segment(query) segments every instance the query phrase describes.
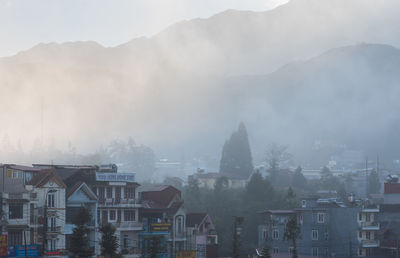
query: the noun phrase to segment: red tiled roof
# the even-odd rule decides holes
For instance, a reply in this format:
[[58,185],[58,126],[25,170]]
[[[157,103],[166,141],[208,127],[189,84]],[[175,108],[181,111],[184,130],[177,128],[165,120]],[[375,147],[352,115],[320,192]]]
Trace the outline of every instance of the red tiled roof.
[[181,208],[184,202],[182,201],[176,201],[178,202],[174,202],[168,210],[167,214],[168,213],[170,215],[174,215],[179,209],[180,208]]
[[144,201],[148,201],[154,208],[154,206],[158,206],[160,208],[168,208],[168,207],[171,203],[177,196],[181,199],[181,191],[176,188],[172,186],[171,186],[161,185],[163,186],[158,186],[152,187],[148,190],[144,191],[141,192],[142,200]]

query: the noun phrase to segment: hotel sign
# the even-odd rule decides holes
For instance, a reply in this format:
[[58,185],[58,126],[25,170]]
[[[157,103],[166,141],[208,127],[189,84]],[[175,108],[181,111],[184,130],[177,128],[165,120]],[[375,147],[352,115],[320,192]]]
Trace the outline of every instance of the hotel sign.
[[151,232],[161,232],[170,231],[171,229],[171,224],[169,223],[152,223],[151,226]]
[[98,181],[102,181],[121,182],[136,182],[135,179],[135,173],[105,173],[100,172],[96,173],[96,180]]

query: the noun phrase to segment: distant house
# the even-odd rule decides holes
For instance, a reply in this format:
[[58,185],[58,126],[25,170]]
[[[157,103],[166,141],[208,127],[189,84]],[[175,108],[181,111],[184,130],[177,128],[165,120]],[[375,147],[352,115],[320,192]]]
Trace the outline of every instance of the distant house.
[[191,179],[197,179],[199,183],[199,187],[202,187],[210,189],[214,189],[215,184],[218,178],[222,178],[223,177],[227,179],[229,189],[230,188],[238,189],[241,188],[245,188],[249,177],[234,174],[224,173],[210,172],[212,173],[199,173],[199,172],[191,176]]
[[206,213],[189,213],[186,218],[187,240],[187,250],[196,250],[196,257],[204,257],[209,258],[218,257],[218,238],[215,227],[212,221],[210,216]]

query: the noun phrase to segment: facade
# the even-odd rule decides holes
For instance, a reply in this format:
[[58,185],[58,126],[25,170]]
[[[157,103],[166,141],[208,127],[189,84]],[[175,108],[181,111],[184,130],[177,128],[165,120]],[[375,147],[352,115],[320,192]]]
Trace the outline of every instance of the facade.
[[243,176],[225,173],[211,173],[197,172],[197,173],[189,177],[189,179],[194,179],[198,180],[199,184],[199,188],[200,187],[211,189],[214,189],[215,184],[217,180],[217,179],[222,177],[226,178],[228,183],[228,187],[231,188],[238,189],[245,188],[248,178]]
[[138,245],[138,233],[143,230],[143,226],[139,219],[139,210],[141,206],[138,194],[138,189],[139,185],[135,180],[135,174],[131,173],[112,173],[96,172],[96,183],[92,184],[91,187],[98,197],[98,204],[97,215],[99,226],[109,223],[116,227],[116,234],[119,241],[119,252],[126,255],[139,256],[140,252]]
[[358,202],[350,202],[345,204],[333,198],[327,199],[320,199],[316,197],[313,197],[302,200],[301,208],[290,210],[273,210],[262,212],[265,222],[259,228],[259,247],[269,246],[272,254],[286,253],[290,253],[293,247],[289,241],[285,240],[283,236],[288,220],[292,217],[296,219],[301,231],[301,237],[297,242],[297,250],[300,255],[306,255],[318,257],[363,257],[376,255],[379,244],[379,240],[377,240],[377,233],[380,228],[378,221],[379,206],[373,205],[369,205]]
[[96,244],[98,239],[97,216],[97,197],[95,193],[88,187],[86,183],[82,182],[78,182],[77,184],[70,189],[67,190],[66,201],[66,223],[65,227],[66,241],[66,247],[69,251],[70,242],[70,238],[72,234],[75,227],[74,222],[76,218],[79,214],[80,209],[84,208],[88,210],[91,216],[91,219],[87,226],[89,233],[88,232],[89,244],[95,257],[100,254],[100,250],[99,245]]
[[145,226],[144,231],[140,233],[140,246],[144,257],[150,257],[149,251],[155,240],[160,243],[159,257],[175,257],[180,252],[186,250],[186,213],[181,196],[181,192],[173,186],[164,186],[156,186],[141,190],[141,196],[143,207],[141,211],[141,217]]
[[212,221],[210,216],[206,213],[189,213],[186,218],[187,240],[187,250],[192,250],[196,251],[196,258],[207,258],[218,257],[218,237],[216,233],[215,227]]

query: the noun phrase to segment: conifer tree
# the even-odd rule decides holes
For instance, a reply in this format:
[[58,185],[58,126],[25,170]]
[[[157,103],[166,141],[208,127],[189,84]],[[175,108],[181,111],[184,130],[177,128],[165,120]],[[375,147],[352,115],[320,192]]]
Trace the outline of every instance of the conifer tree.
[[90,257],[93,255],[93,251],[90,247],[89,241],[89,237],[88,235],[90,231],[88,228],[88,224],[89,224],[91,219],[91,215],[88,209],[82,206],[79,211],[73,220],[73,222],[76,226],[73,231],[71,238],[71,243],[70,250],[72,254],[72,257],[77,257],[81,258]]
[[116,252],[119,246],[117,238],[115,235],[115,231],[116,231],[115,227],[111,224],[108,223],[106,224],[100,228],[100,232],[102,233],[102,237],[101,242],[100,241],[102,255],[106,256],[107,257],[114,257],[116,256]]
[[234,174],[243,176],[248,177],[253,171],[252,159],[250,147],[248,140],[248,136],[246,128],[244,123],[240,123],[238,130],[232,133],[230,139],[226,141],[223,147],[220,164],[220,173]]

